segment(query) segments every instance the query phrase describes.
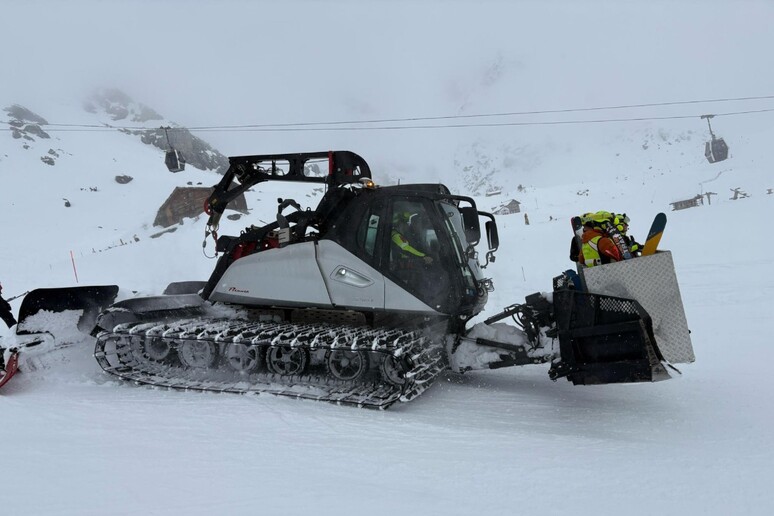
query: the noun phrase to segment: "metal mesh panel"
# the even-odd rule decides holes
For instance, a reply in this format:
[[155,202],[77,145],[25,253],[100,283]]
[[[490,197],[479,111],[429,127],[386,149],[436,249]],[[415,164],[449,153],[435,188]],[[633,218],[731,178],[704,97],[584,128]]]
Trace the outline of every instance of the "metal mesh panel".
[[623,299],[574,291],[554,292],[554,296],[559,298],[559,302],[566,307],[556,312],[557,321],[560,328],[572,329],[631,321],[641,316],[648,317],[633,300]]

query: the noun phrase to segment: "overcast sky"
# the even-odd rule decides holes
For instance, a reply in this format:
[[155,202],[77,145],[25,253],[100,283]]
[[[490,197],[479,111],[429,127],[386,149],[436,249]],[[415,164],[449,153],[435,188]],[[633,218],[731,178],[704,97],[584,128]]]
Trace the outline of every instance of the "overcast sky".
[[[88,1],[1,0],[4,36],[0,56],[2,103],[34,103],[35,98],[73,97],[98,86],[114,86],[183,125],[267,123],[425,116],[569,108],[773,94],[774,90],[774,1],[709,2],[615,1],[608,2],[380,1]],[[300,150],[309,146],[350,147],[379,138],[397,147],[431,144],[437,134],[412,130],[362,135],[349,133],[211,134],[203,136],[228,152],[250,140],[283,142],[283,150]],[[443,138],[471,138],[470,129]]]

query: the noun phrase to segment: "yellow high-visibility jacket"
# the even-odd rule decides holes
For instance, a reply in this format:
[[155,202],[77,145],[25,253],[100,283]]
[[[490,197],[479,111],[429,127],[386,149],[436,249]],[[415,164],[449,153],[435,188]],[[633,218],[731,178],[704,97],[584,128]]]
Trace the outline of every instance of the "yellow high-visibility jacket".
[[397,246],[404,252],[406,252],[418,257],[425,257],[426,255],[420,251],[411,246],[404,236],[396,230],[392,230],[392,242]]

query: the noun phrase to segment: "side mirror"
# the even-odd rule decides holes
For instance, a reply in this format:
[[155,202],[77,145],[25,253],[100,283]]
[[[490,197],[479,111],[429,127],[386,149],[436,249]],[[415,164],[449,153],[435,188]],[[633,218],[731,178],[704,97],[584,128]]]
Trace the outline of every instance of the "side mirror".
[[487,221],[485,226],[489,250],[492,251],[496,251],[499,247],[499,240],[497,226],[495,220]]
[[462,216],[462,220],[466,239],[469,245],[474,246],[480,241],[481,235],[478,213],[475,207],[472,206],[460,208],[460,212]]

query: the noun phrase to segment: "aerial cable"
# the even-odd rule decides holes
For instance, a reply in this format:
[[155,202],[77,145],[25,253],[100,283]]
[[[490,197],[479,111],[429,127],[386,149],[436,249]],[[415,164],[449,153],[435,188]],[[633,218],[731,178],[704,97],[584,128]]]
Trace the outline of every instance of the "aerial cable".
[[385,123],[441,120],[515,116],[568,113],[639,108],[650,107],[657,107],[692,104],[727,102],[774,99],[774,95],[769,96],[745,97],[700,100],[677,101],[654,103],[649,103],[581,108],[571,108],[563,109],[492,113],[482,114],[454,115],[418,117],[342,121],[285,123],[273,124],[253,124],[222,126],[196,126],[188,129],[193,130],[250,128],[255,127],[281,127],[327,125],[342,125],[366,123]]
[[[565,120],[519,122],[504,122],[470,123],[435,125],[408,125],[364,127],[260,127],[225,129],[189,129],[193,132],[307,132],[332,131],[362,131],[385,130],[428,129],[445,129],[452,128],[530,126],[570,125],[644,121],[685,119],[700,118],[700,115],[676,115],[672,116],[652,117],[641,117],[606,119]],[[718,117],[769,112],[774,112],[774,108],[766,109],[722,113],[714,114]]]
[[[257,124],[238,126],[204,126],[185,128],[167,127],[171,130],[187,130],[191,132],[295,132],[322,131],[357,131],[380,130],[424,129],[464,128],[469,127],[492,127],[588,124],[643,121],[668,120],[698,118],[701,115],[674,115],[664,116],[569,120],[504,122],[410,125],[382,126],[372,126],[338,127],[345,124],[351,125],[373,123],[377,121],[315,122],[292,124]],[[155,130],[154,128],[140,127],[130,127],[78,124],[37,124],[46,126],[48,131],[69,132],[100,132],[120,130]],[[717,113],[713,116],[720,117],[772,112],[774,108]],[[439,119],[426,117],[410,119],[393,119],[397,121],[413,121]],[[468,115],[453,117],[445,117],[446,119],[479,116],[505,116],[504,113],[499,115]],[[584,108],[583,110],[604,109],[606,108]],[[333,125],[337,127],[316,127],[324,125]],[[3,130],[18,130],[14,126]],[[582,110],[565,110],[565,113]]]

